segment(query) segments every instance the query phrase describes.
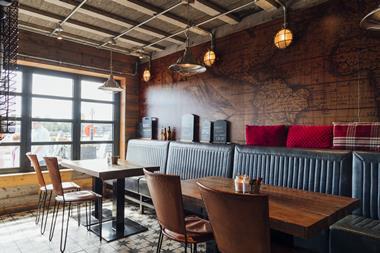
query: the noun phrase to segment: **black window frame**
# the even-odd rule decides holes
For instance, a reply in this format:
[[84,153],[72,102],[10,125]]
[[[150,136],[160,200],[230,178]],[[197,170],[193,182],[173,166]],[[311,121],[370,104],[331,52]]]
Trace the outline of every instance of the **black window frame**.
[[[107,79],[79,74],[71,73],[24,66],[19,66],[18,71],[22,72],[22,91],[11,93],[21,97],[21,115],[15,119],[21,122],[20,142],[12,142],[0,143],[0,147],[5,146],[20,146],[19,167],[7,168],[0,168],[0,174],[19,173],[31,172],[33,170],[25,154],[31,150],[32,145],[71,145],[71,159],[76,160],[80,159],[81,144],[112,144],[112,151],[114,155],[119,154],[120,134],[120,93],[113,93],[113,101],[108,101],[92,99],[81,99],[81,80],[89,81],[103,82]],[[73,92],[72,97],[63,97],[51,95],[46,95],[32,94],[33,74],[38,74],[49,75],[59,77],[69,78],[73,80]],[[31,130],[33,121],[48,122],[68,122],[72,124],[71,141],[55,142],[32,142]],[[32,118],[32,98],[42,98],[66,100],[72,101],[72,119],[56,119]],[[81,123],[98,123],[113,124],[113,138],[109,141],[81,141]],[[86,120],[81,120],[81,102],[90,102],[102,104],[113,104],[113,114],[112,121]]]

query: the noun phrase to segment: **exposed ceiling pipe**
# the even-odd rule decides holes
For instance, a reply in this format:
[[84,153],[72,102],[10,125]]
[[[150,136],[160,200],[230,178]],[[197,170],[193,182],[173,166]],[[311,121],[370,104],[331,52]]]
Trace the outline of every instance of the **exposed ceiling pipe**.
[[60,21],[57,26],[51,33],[50,35],[52,35],[56,32],[58,31],[62,32],[63,31],[62,26],[63,25],[80,9],[87,1],[88,0],[82,0],[82,2],[77,5],[64,20]]
[[188,1],[181,0],[181,1],[173,5],[167,9],[161,12],[156,14],[144,21],[130,28],[116,36],[112,37],[109,41],[107,41],[100,45],[100,47],[104,46],[109,43],[110,43],[111,40],[116,40],[124,35],[125,35],[139,27],[157,18],[174,9],[182,5]]
[[198,27],[205,24],[210,22],[221,17],[231,13],[255,3],[256,2],[255,0],[240,6],[233,9],[217,15],[206,20],[195,25],[190,26],[184,29],[182,29],[175,33],[160,39],[153,42],[138,49],[133,50],[132,53],[137,52],[140,50],[144,50],[146,47],[150,47],[156,44],[183,33],[188,30],[195,27]]
[[[41,61],[54,63],[56,64],[69,66],[83,68],[91,70],[99,71],[107,73],[109,72],[109,69],[100,68],[92,66],[85,65],[67,62],[50,59],[42,57],[33,56],[19,53],[18,56],[21,57],[29,59],[39,60]],[[135,68],[133,73],[116,71],[113,70],[113,73],[116,74],[121,75],[136,76],[138,72],[138,62],[135,63]]]

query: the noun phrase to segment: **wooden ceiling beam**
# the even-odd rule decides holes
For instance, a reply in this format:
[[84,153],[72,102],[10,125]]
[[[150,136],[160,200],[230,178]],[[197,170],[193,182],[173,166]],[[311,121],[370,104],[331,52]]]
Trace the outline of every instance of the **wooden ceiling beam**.
[[255,4],[259,7],[263,9],[263,10],[269,12],[277,9],[281,6],[279,5],[273,0],[257,0]]
[[[110,38],[118,35],[118,33],[102,28],[98,27],[88,24],[75,20],[68,20],[65,25],[73,28],[91,33],[108,38]],[[37,9],[21,4],[19,6],[19,13],[22,14],[33,17],[45,20],[50,22],[57,23],[65,17]],[[126,43],[131,44],[135,46],[143,46],[149,44],[149,42],[145,41],[125,35],[118,39]],[[149,48],[156,51],[160,51],[165,49],[165,47],[157,45],[154,45]],[[103,42],[99,42],[100,45]]]
[[[165,11],[164,10],[160,8],[144,2],[136,0],[112,0],[112,1],[128,8],[136,10],[149,16],[153,16],[160,12]],[[186,28],[188,26],[188,22],[185,18],[179,17],[170,13],[165,13],[165,14],[158,17],[156,18],[158,19],[175,26],[182,28]],[[196,33],[203,36],[208,36],[209,32],[201,28],[197,27],[194,27],[190,29],[191,32]]]
[[[18,21],[18,23],[19,29],[36,33],[46,36],[50,36],[51,30],[51,29],[44,26],[32,24],[28,23],[24,21]],[[87,38],[73,34],[65,32],[63,32],[62,35],[66,41],[67,40],[77,43],[95,47],[98,47],[98,41]],[[114,46],[107,46],[103,48],[106,49],[111,49],[117,52],[129,55],[130,53],[130,49],[118,46],[112,45]]]
[[[87,15],[91,17],[97,18],[113,24],[121,26],[127,28],[138,25],[138,22],[125,18],[116,14],[107,12],[103,10],[87,5],[83,5],[77,12]],[[135,29],[137,31],[157,38],[161,38],[169,35],[168,33],[159,29],[145,25],[142,26]],[[73,9],[76,5],[76,1],[72,0],[45,0],[46,2],[68,9]],[[182,44],[186,41],[180,37],[174,37],[167,41],[177,44]]]
[[[228,11],[220,6],[206,0],[196,0],[190,5],[194,8],[210,16],[216,16],[227,11]],[[218,19],[224,22],[229,24],[234,25],[240,22],[240,19],[231,14],[227,14],[229,15],[222,16]]]

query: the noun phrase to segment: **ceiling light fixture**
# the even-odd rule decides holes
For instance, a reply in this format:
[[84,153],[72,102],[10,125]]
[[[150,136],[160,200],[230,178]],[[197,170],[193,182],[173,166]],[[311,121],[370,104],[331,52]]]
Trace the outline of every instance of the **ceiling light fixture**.
[[215,38],[214,33],[210,33],[211,41],[211,47],[208,49],[203,58],[203,61],[206,66],[210,67],[214,64],[216,60],[215,45]]
[[55,35],[56,33],[56,37],[58,40],[62,40],[63,39],[62,32],[64,31],[61,25],[62,24],[58,24],[56,28],[54,30]]
[[110,73],[109,77],[105,83],[101,86],[100,85],[99,89],[107,91],[118,92],[124,91],[123,90],[119,84],[116,80],[114,80],[113,74],[113,70],[112,53],[112,49],[110,49]]
[[[281,30],[277,32],[274,38],[274,43],[278,49],[284,49],[286,48],[291,44],[293,40],[293,36],[292,31],[287,28],[287,9],[285,5],[281,3],[284,12],[284,20],[283,27]],[[281,2],[277,1],[278,2],[280,3]]]
[[143,73],[143,79],[146,83],[147,82],[151,79],[151,54],[149,57],[149,61],[147,69],[146,67]]
[[191,28],[190,21],[189,11],[190,5],[188,1],[187,6],[187,12],[188,24],[189,24],[186,30],[185,31],[186,41],[186,45],[185,50],[183,56],[178,59],[176,63],[169,66],[170,70],[184,76],[189,76],[205,72],[206,68],[195,60],[191,52],[190,47],[190,39],[188,34],[189,32],[190,26]]
[[368,14],[361,20],[360,25],[363,28],[368,30],[379,31],[380,29],[380,5],[379,7]]

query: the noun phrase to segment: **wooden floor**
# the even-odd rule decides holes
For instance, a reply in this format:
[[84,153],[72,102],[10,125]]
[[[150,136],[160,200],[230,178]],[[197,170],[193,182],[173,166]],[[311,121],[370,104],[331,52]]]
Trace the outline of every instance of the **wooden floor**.
[[[69,228],[67,246],[66,252],[74,253],[107,252],[150,253],[155,252],[159,233],[159,227],[154,215],[147,210],[146,214],[140,215],[136,206],[132,206],[128,203],[126,209],[126,216],[139,223],[147,227],[148,231],[140,234],[116,241],[108,243],[104,241],[100,243],[98,237],[92,233],[87,231],[84,226],[78,227],[75,219],[71,219]],[[34,253],[59,252],[60,224],[60,217],[58,217],[56,230],[52,242],[49,242],[48,237],[49,233],[48,228],[44,235],[40,235],[39,231],[39,227],[35,225],[34,209],[33,211],[0,216],[0,253]],[[162,253],[167,253],[171,252],[175,253],[179,252],[183,252],[183,247],[178,243],[168,240],[164,240]],[[205,245],[199,245],[198,252],[205,252]],[[105,206],[111,207],[111,203],[105,203]]]

